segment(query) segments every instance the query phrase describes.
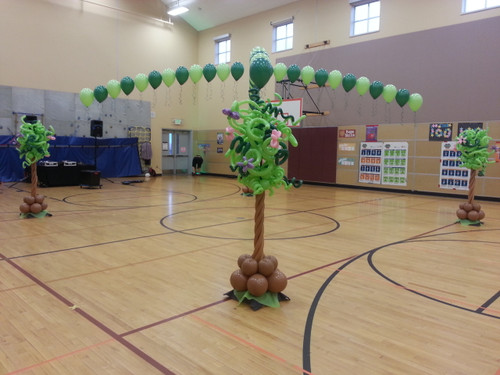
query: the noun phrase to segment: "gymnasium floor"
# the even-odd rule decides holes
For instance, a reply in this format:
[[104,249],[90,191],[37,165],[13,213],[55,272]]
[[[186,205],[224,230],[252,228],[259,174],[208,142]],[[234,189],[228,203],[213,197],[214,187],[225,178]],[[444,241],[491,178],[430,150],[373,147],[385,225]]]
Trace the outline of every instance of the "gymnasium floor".
[[266,197],[265,254],[277,256],[280,269],[288,276],[288,285],[284,292],[291,300],[276,309],[267,307],[255,311],[223,296],[230,290],[229,277],[236,268],[238,255],[253,252],[254,197],[243,196],[235,179],[209,176],[165,176],[125,185],[122,179],[101,180],[103,189],[82,189],[78,187],[39,188],[39,193],[46,195],[52,216],[41,219],[20,219],[18,208],[31,186],[21,183],[0,184],[0,374],[100,374],[187,374],[444,375],[500,375],[500,202],[480,201],[487,216],[482,227],[466,227],[455,223],[459,199],[308,185]]

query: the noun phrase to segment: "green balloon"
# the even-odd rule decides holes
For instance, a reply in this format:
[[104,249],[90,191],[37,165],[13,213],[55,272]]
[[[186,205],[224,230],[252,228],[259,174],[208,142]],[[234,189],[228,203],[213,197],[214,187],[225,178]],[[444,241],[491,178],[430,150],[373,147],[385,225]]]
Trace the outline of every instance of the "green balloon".
[[189,72],[187,68],[183,66],[180,66],[176,69],[175,76],[180,85],[182,85],[188,80],[189,76]]
[[314,69],[310,66],[304,66],[306,67],[302,68],[301,75],[303,84],[307,86],[314,78],[314,73],[315,75]]
[[382,94],[384,87],[383,83],[379,81],[374,81],[370,86],[369,90],[371,95],[373,99],[376,99]]
[[345,91],[348,92],[356,85],[356,76],[350,73],[347,73],[342,80],[342,85]]
[[110,96],[114,99],[118,97],[121,91],[120,83],[116,80],[109,80],[107,84],[107,89]]
[[256,87],[260,89],[265,86],[274,72],[273,66],[271,64],[268,58],[259,57],[255,58],[255,55],[250,65],[250,80]]
[[217,66],[216,71],[217,75],[221,81],[224,81],[229,77],[230,73],[230,67],[226,63],[222,63]]
[[289,79],[291,83],[294,83],[300,76],[301,71],[299,66],[295,64],[293,64],[288,67],[287,72],[288,79]]
[[210,82],[215,78],[216,74],[216,67],[212,64],[208,63],[210,64],[206,64],[203,69],[203,75],[208,83],[209,82]]
[[96,100],[100,103],[101,103],[106,99],[108,95],[108,90],[102,85],[98,85],[94,90],[94,96]]
[[156,89],[161,85],[162,81],[162,77],[161,73],[155,70],[154,70],[149,73],[148,78],[149,84],[154,88],[152,89]]
[[397,93],[397,89],[394,85],[390,84],[389,84],[385,86],[384,87],[382,94],[383,97],[386,102],[389,103],[393,101]]
[[329,74],[326,70],[321,68],[322,69],[318,69],[315,74],[315,82],[321,87],[325,86],[326,83],[328,79]]
[[203,75],[201,66],[197,64],[195,64],[191,66],[189,70],[189,76],[195,85],[201,78],[202,76]]
[[408,104],[410,108],[413,112],[417,112],[419,110],[423,103],[423,99],[421,95],[417,93],[414,93],[410,95],[409,99]]
[[92,103],[94,99],[94,95],[93,90],[92,90],[89,88],[85,88],[80,91],[80,99],[83,105],[84,105],[87,107],[89,107]]
[[231,69],[231,74],[233,78],[237,81],[241,78],[244,72],[244,67],[242,63],[240,62],[236,62],[232,64]]
[[368,78],[363,76],[361,77],[359,77],[356,82],[356,89],[359,95],[362,96],[367,93],[370,87],[370,82]]
[[148,78],[145,74],[141,73],[140,73],[138,74],[137,74],[134,80],[136,86],[139,91],[142,92],[147,88],[148,84]]
[[135,86],[135,84],[132,78],[128,76],[125,76],[120,82],[120,86],[122,91],[128,96],[133,90]]
[[175,73],[172,69],[168,68],[162,72],[162,79],[166,86],[169,87],[175,82]]
[[329,83],[331,88],[334,89],[336,89],[342,81],[342,76],[341,72],[337,70],[334,70],[330,72],[328,78],[328,83]]
[[274,69],[274,73],[276,81],[279,82],[283,80],[286,75],[287,71],[287,68],[285,64],[283,63],[279,63],[275,65]]
[[402,107],[409,101],[410,95],[409,91],[406,89],[399,89],[395,97],[397,103]]

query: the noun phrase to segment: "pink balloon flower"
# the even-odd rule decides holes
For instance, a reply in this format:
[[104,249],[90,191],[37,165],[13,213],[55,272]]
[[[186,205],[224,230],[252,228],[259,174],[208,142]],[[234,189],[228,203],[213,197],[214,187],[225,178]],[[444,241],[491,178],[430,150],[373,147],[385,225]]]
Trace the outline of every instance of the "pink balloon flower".
[[281,136],[282,132],[275,129],[271,131],[271,139],[270,146],[274,148],[280,148],[279,139]]
[[234,135],[234,129],[231,127],[226,127],[226,137],[228,141],[232,141],[233,140],[235,136]]

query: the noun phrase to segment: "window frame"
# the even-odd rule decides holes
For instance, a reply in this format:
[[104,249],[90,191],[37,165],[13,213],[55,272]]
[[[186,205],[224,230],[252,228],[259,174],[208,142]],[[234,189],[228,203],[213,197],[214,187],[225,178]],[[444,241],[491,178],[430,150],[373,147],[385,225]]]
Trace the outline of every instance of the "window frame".
[[468,11],[466,10],[467,8],[467,2],[470,0],[462,0],[462,14],[469,14],[488,10],[498,8],[500,7],[500,3],[497,5],[489,5],[488,7],[488,3],[493,1],[495,0],[483,0],[484,2],[484,6],[480,8]]
[[[289,51],[293,49],[294,27],[294,17],[278,22],[270,22],[273,27],[272,36],[272,52],[275,53],[280,52]],[[278,38],[278,29],[285,26],[285,38]],[[278,42],[284,41],[286,47],[282,49],[278,49]],[[291,31],[291,35],[288,34],[288,28],[291,24],[292,29]],[[290,42],[290,46],[288,48],[288,42]]]
[[[230,62],[231,60],[231,34],[225,34],[214,38],[215,48],[215,65],[226,63],[226,64]],[[227,48],[224,52],[220,52],[220,47],[222,43],[225,43]],[[227,60],[222,61],[220,56],[224,56],[227,57]]]
[[[380,31],[380,26],[381,16],[380,12],[381,0],[350,0],[351,9],[350,32],[350,36],[355,37],[375,33]],[[364,5],[368,5],[368,13],[366,18],[359,20],[355,20],[356,8]],[[374,17],[370,17],[370,4],[379,2],[379,12],[378,16]],[[360,33],[355,33],[356,28],[356,24],[360,22],[367,22],[367,31]],[[377,30],[369,31],[369,24],[370,20],[374,20],[378,18],[378,26]]]

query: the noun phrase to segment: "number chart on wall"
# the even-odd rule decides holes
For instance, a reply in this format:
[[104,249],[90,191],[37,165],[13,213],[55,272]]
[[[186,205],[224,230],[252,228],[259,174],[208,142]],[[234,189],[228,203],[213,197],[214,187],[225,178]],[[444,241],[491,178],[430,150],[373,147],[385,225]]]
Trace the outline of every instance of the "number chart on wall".
[[360,146],[359,178],[359,182],[363,183],[380,184],[381,182],[381,168],[382,162],[383,142],[362,142]]
[[382,184],[390,185],[405,186],[407,185],[407,172],[408,150],[408,142],[384,142],[382,179]]
[[461,163],[459,159],[461,152],[456,150],[456,141],[451,141],[449,142],[443,142],[441,146],[440,165],[440,180],[439,187],[443,189],[468,190],[470,174],[470,170],[466,168],[460,167]]

